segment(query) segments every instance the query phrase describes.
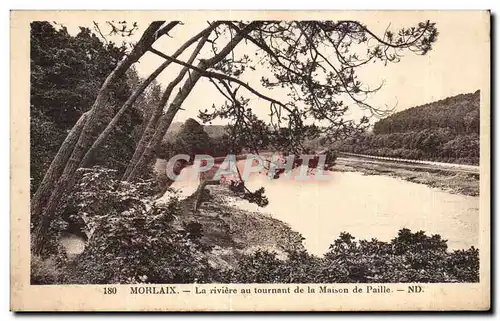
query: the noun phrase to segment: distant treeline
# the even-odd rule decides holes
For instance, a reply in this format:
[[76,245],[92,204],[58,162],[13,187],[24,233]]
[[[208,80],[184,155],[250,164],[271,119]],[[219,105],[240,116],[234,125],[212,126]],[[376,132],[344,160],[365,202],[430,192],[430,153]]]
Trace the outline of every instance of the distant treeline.
[[382,156],[456,163],[479,164],[479,120],[480,92],[463,94],[441,100],[421,106],[411,108],[394,114],[374,124],[373,132],[364,134],[357,137],[348,139],[337,146],[341,151]]
[[226,130],[226,126],[216,125],[202,125],[194,119],[190,118],[183,123],[173,123],[169,131],[165,136],[157,152],[157,157],[164,159],[168,159],[179,153],[193,155],[201,154],[210,155],[214,157],[224,156],[229,154],[233,149],[235,153],[241,153],[241,148],[237,146],[232,146],[229,136]]

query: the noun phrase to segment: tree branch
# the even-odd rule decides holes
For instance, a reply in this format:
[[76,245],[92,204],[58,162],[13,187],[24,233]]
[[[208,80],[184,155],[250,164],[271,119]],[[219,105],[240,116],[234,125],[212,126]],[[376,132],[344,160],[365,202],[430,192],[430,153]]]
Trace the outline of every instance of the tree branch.
[[187,67],[196,71],[200,73],[204,77],[221,79],[230,81],[238,84],[245,88],[252,93],[260,98],[261,98],[272,103],[278,104],[290,112],[292,112],[286,105],[279,101],[263,94],[254,89],[250,86],[242,81],[234,77],[219,73],[206,70],[200,68],[186,63],[182,61],[167,55],[151,47],[150,51],[155,54],[165,59],[170,60],[180,65]]

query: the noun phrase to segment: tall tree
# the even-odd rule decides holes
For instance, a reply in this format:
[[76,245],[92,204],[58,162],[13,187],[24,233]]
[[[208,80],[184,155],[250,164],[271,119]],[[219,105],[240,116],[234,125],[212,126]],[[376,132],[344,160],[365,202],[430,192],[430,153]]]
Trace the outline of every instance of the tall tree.
[[[120,61],[107,77],[99,90],[81,131],[68,160],[58,153],[52,162],[51,167],[57,168],[61,168],[61,163],[65,163],[64,169],[61,174],[53,170],[50,177],[45,178],[38,190],[45,191],[51,191],[50,196],[46,195],[40,195],[33,199],[39,204],[32,204],[32,215],[42,214],[38,220],[33,239],[33,245],[35,253],[41,253],[50,223],[53,219],[56,210],[65,190],[69,189],[72,184],[73,177],[83,158],[92,143],[92,133],[99,127],[101,118],[113,108],[110,98],[113,93],[113,89],[116,84],[129,68],[136,62],[150,49],[152,45],[158,38],[169,31],[176,26],[179,22],[171,22],[163,26],[165,21],[155,21],[149,25],[138,42],[131,51],[124,59]],[[43,206],[48,197],[47,203],[42,213],[40,213]],[[69,136],[65,140],[70,141]],[[47,171],[50,172],[51,168]]]
[[[394,63],[399,62],[405,49],[425,55],[437,38],[437,31],[434,24],[428,21],[409,28],[404,28],[395,33],[389,30],[379,37],[358,21],[286,21],[260,21],[258,25],[251,28],[251,24],[225,22],[215,30],[216,37],[225,32],[232,42],[244,40],[254,46],[260,59],[258,63],[253,63],[247,54],[235,58],[233,48],[227,48],[231,56],[213,46],[212,64],[191,65],[156,50],[151,51],[162,57],[191,69],[193,73],[172,103],[157,127],[157,131],[137,163],[128,165],[140,168],[146,165],[154,148],[161,140],[177,111],[200,77],[207,77],[229,102],[211,112],[204,112],[200,116],[207,121],[220,117],[230,119],[235,127],[234,136],[256,136],[254,128],[262,129],[261,122],[248,107],[249,98],[235,95],[239,88],[269,103],[270,123],[268,127],[272,129],[263,135],[272,138],[277,146],[282,146],[283,140],[287,141],[287,149],[297,153],[304,151],[303,140],[317,138],[320,133],[329,139],[350,135],[367,125],[368,119],[364,118],[358,123],[343,118],[349,107],[344,102],[346,97],[357,106],[379,116],[388,111],[374,107],[365,102],[367,96],[381,88],[371,88],[361,82],[356,75],[356,70],[370,62]],[[260,81],[263,88],[258,89],[240,79],[241,74],[260,66],[272,71],[273,75]],[[289,99],[285,101],[276,100],[264,93],[265,89],[278,88],[284,88]],[[306,125],[306,119],[327,123],[327,126]],[[126,178],[134,179],[133,173]]]
[[178,145],[177,150],[181,151],[189,155],[193,155],[205,153],[205,154],[209,152],[210,144],[211,143],[210,138],[204,129],[202,125],[195,120],[189,117],[182,126],[177,136],[176,144]]
[[[139,172],[144,170],[144,166],[140,168],[136,166],[143,154],[147,144],[149,143],[152,138],[158,124],[164,108],[168,101],[175,87],[181,82],[183,78],[190,69],[185,66],[174,79],[170,82],[165,90],[161,99],[158,104],[154,109],[140,140],[123,176],[122,179],[126,180],[136,176]],[[198,56],[213,29],[218,25],[214,24],[208,27],[192,38],[185,43],[179,49],[176,53],[200,38],[198,44],[192,53],[187,63],[192,63]],[[155,150],[159,150],[160,140],[155,146]],[[170,59],[165,62],[172,62]]]
[[[31,93],[30,97],[31,105],[31,162],[32,190],[36,190],[62,142],[82,114],[87,111],[101,84],[114,67],[123,57],[125,53],[125,47],[117,47],[112,43],[104,44],[87,28],[83,28],[74,36],[70,35],[64,26],[59,28],[47,22],[37,21],[31,23],[31,32],[30,36],[31,46],[30,54],[31,62]],[[130,92],[125,80],[120,78],[113,90],[112,102],[118,104],[126,100]],[[109,167],[114,160],[130,158],[128,153],[117,153],[114,142],[115,153],[106,153],[105,165]],[[126,132],[130,129],[125,122],[121,122],[119,127]],[[127,113],[124,118],[130,119],[131,113]]]

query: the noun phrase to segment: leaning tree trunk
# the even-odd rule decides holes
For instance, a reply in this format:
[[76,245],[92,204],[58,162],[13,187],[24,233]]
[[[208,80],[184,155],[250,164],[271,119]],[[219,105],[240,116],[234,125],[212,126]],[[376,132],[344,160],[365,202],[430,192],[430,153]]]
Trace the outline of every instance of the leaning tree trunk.
[[[91,137],[93,132],[98,125],[100,119],[108,106],[109,94],[112,86],[119,77],[123,76],[133,63],[137,62],[147,50],[149,50],[158,37],[172,29],[179,22],[172,22],[159,30],[165,21],[157,21],[150,24],[130,54],[125,59],[121,61],[106,79],[98,93],[97,97],[92,107],[89,112],[88,120],[86,121],[78,140],[61,176],[55,185],[46,207],[37,223],[33,239],[33,249],[35,254],[41,254],[46,240],[50,224],[54,217],[57,208],[64,192],[70,189],[74,175],[84,155],[92,143]],[[54,159],[55,162],[62,162],[62,159]]]
[[[159,113],[155,115],[151,118],[151,127],[148,125],[144,136],[148,135],[143,141],[139,143],[136,149],[138,155],[140,156],[136,162],[132,163],[133,159],[129,165],[131,168],[129,175],[124,179],[128,181],[132,181],[143,171],[145,167],[150,161],[154,150],[156,150],[161,141],[165,135],[178,110],[179,110],[183,102],[187,97],[201,76],[198,72],[194,72],[188,79],[177,95],[165,114],[163,116],[155,118],[161,114],[161,108]],[[152,135],[151,134],[153,128],[158,121],[159,123],[156,129]],[[171,86],[173,82],[169,86],[170,92],[172,91],[175,85]],[[171,94],[166,91],[165,94]]]
[[89,112],[85,112],[78,120],[59,149],[55,157],[31,200],[31,217],[36,218],[40,213],[45,203],[48,199],[52,190],[52,187],[60,176],[70,156],[86,122],[89,114]]
[[244,37],[248,33],[262,23],[260,22],[252,22],[240,33],[235,36],[217,55],[207,60],[202,60],[190,75],[170,105],[167,111],[160,119],[159,123],[153,136],[145,148],[140,158],[134,166],[127,179],[129,181],[134,180],[137,175],[144,169],[151,160],[153,155],[153,151],[156,150],[161,141],[165,135],[176,114],[180,109],[183,103],[190,93],[199,79],[203,76],[203,72],[210,68],[211,68],[224,59]]
[[[159,120],[163,110],[168,101],[173,90],[181,81],[189,69],[185,67],[180,72],[176,78],[168,85],[161,99],[149,120],[146,129],[145,129],[130,161],[121,179],[129,181],[132,180],[137,176],[135,171],[133,176],[130,175],[142,155],[147,144],[151,139]],[[183,48],[186,44],[194,42],[192,39],[197,38],[201,35],[203,38],[201,39],[191,55],[188,61],[191,65],[201,50],[211,32],[218,24],[213,24],[183,45]],[[167,61],[172,62],[172,59]]]
[[[159,123],[156,130],[153,134],[149,141],[144,140],[143,145],[139,146],[143,151],[138,160],[132,165],[134,165],[129,175],[125,180],[130,181],[134,181],[137,176],[141,173],[152,160],[153,155],[153,151],[157,149],[162,139],[165,135],[177,112],[188,94],[186,94],[182,101],[176,98],[169,108],[166,113],[159,118]],[[191,79],[195,76],[193,75]],[[194,82],[193,85],[194,88]]]
[[147,79],[142,82],[139,86],[127,100],[103,131],[94,142],[90,148],[85,155],[81,163],[81,167],[87,167],[91,160],[95,152],[106,140],[111,133],[115,128],[117,124],[126,111],[134,104],[137,99],[144,91],[148,86],[169,64],[165,62],[152,73]]
[[[108,137],[114,129],[121,118],[128,109],[134,104],[137,99],[150,84],[153,80],[157,78],[160,73],[172,63],[172,61],[166,61],[158,67],[147,79],[143,81],[128,99],[104,130],[95,141],[82,160],[81,167],[86,167],[89,163],[94,153]],[[183,44],[172,56],[172,57],[176,58],[181,55],[184,51],[201,37],[205,37],[205,39],[216,26],[216,24],[213,24],[196,35]],[[166,101],[162,104],[165,105]]]

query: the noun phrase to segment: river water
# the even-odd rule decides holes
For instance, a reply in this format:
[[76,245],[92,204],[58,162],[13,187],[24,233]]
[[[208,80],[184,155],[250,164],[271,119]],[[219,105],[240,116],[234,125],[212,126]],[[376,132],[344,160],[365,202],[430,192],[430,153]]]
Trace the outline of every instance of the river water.
[[[269,206],[262,208],[243,200],[234,202],[239,208],[265,213],[288,224],[305,238],[304,245],[312,254],[321,255],[327,251],[330,244],[345,230],[358,239],[367,239],[376,238],[382,241],[390,241],[401,228],[409,228],[414,232],[422,230],[429,234],[439,234],[448,241],[449,250],[464,249],[473,246],[478,247],[479,221],[479,198],[475,197],[448,193],[425,185],[409,182],[396,178],[385,176],[364,175],[356,172],[329,172],[330,180],[324,181],[270,180],[263,175],[255,175],[250,177],[246,184],[251,190],[263,186],[269,201]],[[176,182],[172,187],[180,189],[182,195],[189,195],[197,188],[197,182],[189,180]]]
[[[269,201],[269,206],[262,208],[243,200],[233,201],[234,205],[243,209],[265,213],[288,224],[294,230],[302,234],[305,239],[304,244],[310,253],[321,255],[327,251],[330,244],[345,230],[358,239],[367,239],[376,238],[382,241],[390,241],[401,228],[408,228],[414,231],[422,230],[430,234],[439,234],[448,241],[449,249],[465,249],[471,246],[478,247],[479,221],[479,197],[451,194],[422,184],[418,184],[386,176],[365,175],[355,172],[328,172],[330,179],[326,181],[305,181],[278,179],[270,180],[266,176],[257,174],[250,177],[246,184],[252,191],[263,186]],[[192,194],[198,186],[198,180],[189,179],[175,182],[172,187],[178,189],[181,198]],[[83,252],[83,241],[73,238],[62,240],[69,253],[77,254]],[[188,167],[182,171],[186,176],[191,177],[192,169]]]

